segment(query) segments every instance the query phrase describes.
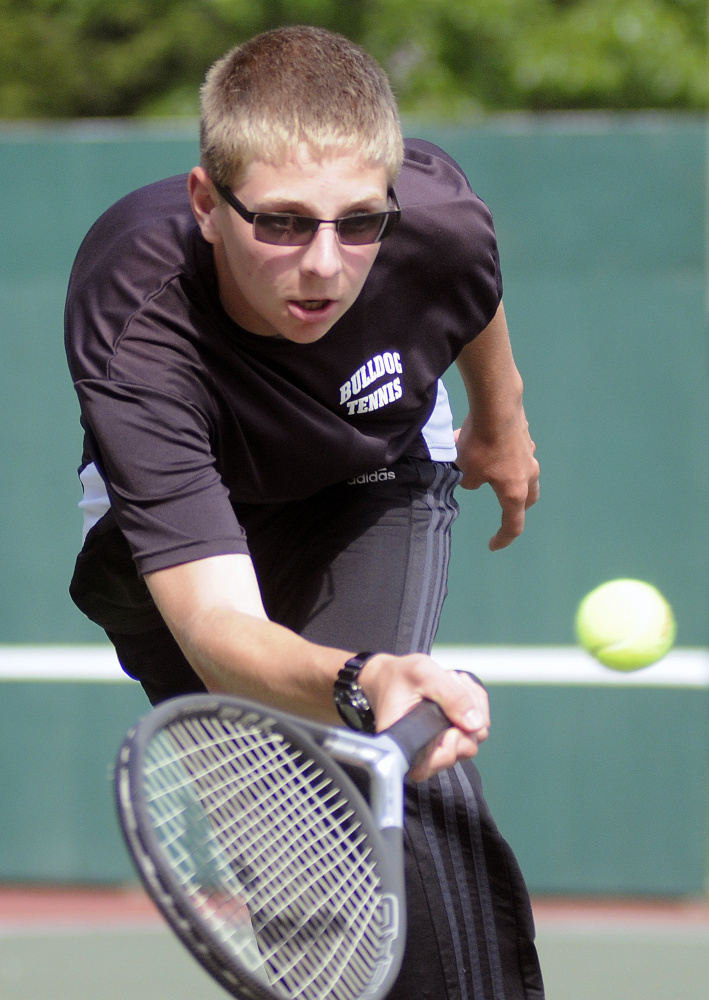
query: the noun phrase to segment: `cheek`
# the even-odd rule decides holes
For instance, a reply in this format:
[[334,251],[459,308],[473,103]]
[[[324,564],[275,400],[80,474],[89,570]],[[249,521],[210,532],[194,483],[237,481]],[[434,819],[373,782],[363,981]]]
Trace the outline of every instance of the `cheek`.
[[253,289],[276,286],[281,276],[287,269],[287,265],[267,253],[260,252],[257,244],[255,248],[237,244],[234,248],[230,259],[232,274],[236,282],[248,297],[250,287]]
[[366,246],[358,248],[347,257],[349,257],[347,271],[352,284],[359,290],[363,285],[366,280],[379,252],[379,243],[371,246]]

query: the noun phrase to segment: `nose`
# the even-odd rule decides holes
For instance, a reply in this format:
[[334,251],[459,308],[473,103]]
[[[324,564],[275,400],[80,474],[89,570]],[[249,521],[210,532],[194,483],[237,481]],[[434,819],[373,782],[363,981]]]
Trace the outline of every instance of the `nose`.
[[331,278],[337,275],[342,269],[341,247],[334,223],[326,222],[320,224],[311,242],[306,246],[305,251],[301,259],[301,269],[306,272],[322,278]]

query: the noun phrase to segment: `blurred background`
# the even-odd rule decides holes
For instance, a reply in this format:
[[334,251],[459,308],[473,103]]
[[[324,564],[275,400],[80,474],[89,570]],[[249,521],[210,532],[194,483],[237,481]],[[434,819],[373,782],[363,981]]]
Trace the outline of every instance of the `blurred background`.
[[[542,500],[529,515],[526,534],[504,553],[487,552],[499,515],[491,491],[461,495],[448,600],[439,635],[440,656],[464,656],[490,682],[495,728],[479,759],[488,797],[536,896],[706,901],[709,856],[709,369],[707,354],[707,7],[701,0],[207,0],[0,0],[0,381],[3,420],[0,429],[0,768],[0,884],[123,885],[134,879],[112,815],[110,769],[124,731],[149,707],[137,686],[121,679],[100,632],[75,610],[66,592],[80,538],[78,467],[81,444],[78,411],[63,355],[62,306],[72,260],[89,225],[115,200],[141,184],[188,170],[197,160],[198,87],[208,65],[232,45],[265,28],[307,22],[340,31],[366,47],[387,68],[399,98],[406,133],[435,141],[457,159],[496,219],[505,284],[505,304],[542,472]],[[671,600],[678,622],[677,648],[660,667],[621,678],[591,664],[575,647],[572,617],[587,590],[618,575],[649,579]],[[454,373],[448,381],[456,415],[462,418],[464,395]]]
[[206,67],[230,46],[258,32],[286,24],[310,23],[339,31],[365,47],[389,71],[404,113],[436,120],[470,121],[496,111],[673,109],[703,111],[707,103],[706,41],[707,11],[704,0],[348,0],[347,4],[328,0],[2,0],[0,14],[0,117],[7,119],[56,119],[115,116],[196,115],[197,91]]

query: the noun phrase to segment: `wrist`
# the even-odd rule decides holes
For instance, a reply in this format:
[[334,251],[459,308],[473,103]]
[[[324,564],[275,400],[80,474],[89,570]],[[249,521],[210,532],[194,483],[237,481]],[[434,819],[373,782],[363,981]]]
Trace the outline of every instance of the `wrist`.
[[370,701],[361,683],[361,674],[365,667],[376,654],[371,652],[361,652],[349,658],[340,670],[334,684],[334,699],[336,708],[341,719],[348,727],[358,731],[372,733],[376,731],[375,715]]
[[519,394],[501,399],[488,400],[484,405],[478,401],[475,405],[470,407],[469,416],[470,427],[478,438],[487,441],[494,441],[504,437],[518,428],[520,421],[525,419],[522,390],[520,386]]
[[[398,662],[401,658],[388,653],[379,652],[371,655],[361,669],[359,673],[359,682],[367,698],[375,713],[380,705],[382,698],[396,673]],[[391,670],[392,665],[394,669],[394,675]]]

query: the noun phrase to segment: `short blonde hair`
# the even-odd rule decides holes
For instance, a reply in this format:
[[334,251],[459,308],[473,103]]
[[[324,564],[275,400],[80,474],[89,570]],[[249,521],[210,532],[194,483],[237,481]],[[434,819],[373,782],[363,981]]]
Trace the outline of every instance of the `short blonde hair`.
[[357,153],[365,163],[383,164],[390,185],[396,180],[403,158],[403,143],[396,103],[385,73],[365,51],[344,37],[322,29],[307,26],[281,28],[266,32],[231,50],[211,67],[201,89],[201,164],[215,183],[237,186],[251,162],[260,161],[281,165],[303,142],[314,156]]

